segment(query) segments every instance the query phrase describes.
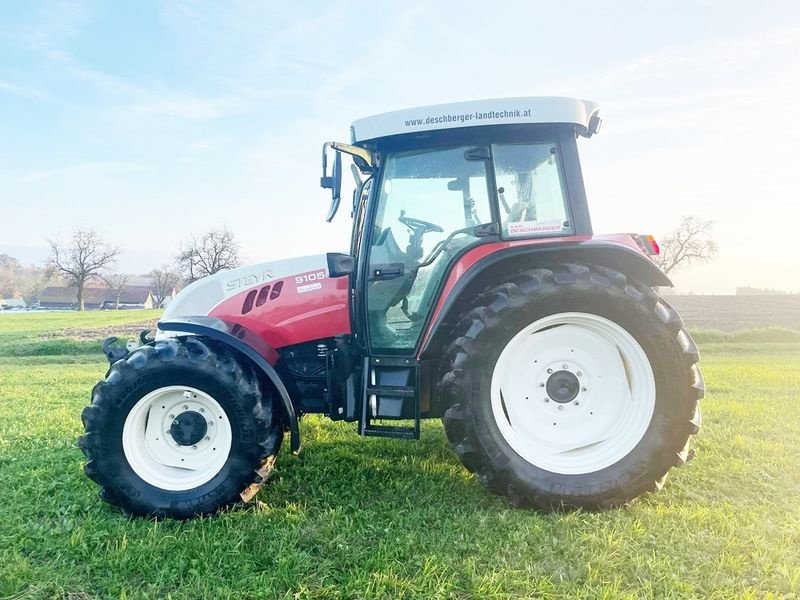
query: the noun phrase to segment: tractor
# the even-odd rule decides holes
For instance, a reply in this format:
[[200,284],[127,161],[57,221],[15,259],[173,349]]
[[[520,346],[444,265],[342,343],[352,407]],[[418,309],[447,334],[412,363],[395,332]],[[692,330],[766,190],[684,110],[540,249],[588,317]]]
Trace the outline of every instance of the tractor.
[[124,348],[112,337],[102,344],[111,366],[81,415],[86,432],[78,442],[86,456],[85,473],[100,486],[100,497],[131,515],[186,519],[250,500],[269,477],[285,436],[294,455],[301,450],[301,416],[314,413],[355,424],[361,436],[419,439],[421,419],[441,419],[454,453],[488,490],[506,497],[510,504],[548,510],[579,508],[593,510],[626,505],[642,494],[660,489],[670,469],[690,459],[689,439],[702,425],[698,401],[704,393],[698,350],[677,313],[657,291],[672,283],[650,258],[659,251],[653,236],[633,234],[594,235],[576,142],[599,132],[599,105],[585,100],[556,97],[526,97],[463,102],[402,110],[357,120],[351,126],[351,143],[328,142],[323,145],[321,186],[332,191],[327,220],[331,222],[341,205],[342,156],[350,156],[356,185],[351,205],[352,235],[349,253],[331,253],[277,261],[223,271],[191,283],[167,307],[152,338],[147,330]]

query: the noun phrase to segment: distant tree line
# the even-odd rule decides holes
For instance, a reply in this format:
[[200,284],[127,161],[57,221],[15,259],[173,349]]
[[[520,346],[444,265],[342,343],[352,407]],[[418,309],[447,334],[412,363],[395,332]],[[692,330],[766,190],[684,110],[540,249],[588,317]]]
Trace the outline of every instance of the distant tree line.
[[780,290],[762,288],[745,286],[736,287],[736,295],[797,295],[797,293]]
[[[86,288],[91,285],[103,284],[114,293],[118,309],[123,291],[130,281],[130,275],[115,271],[117,260],[123,251],[120,246],[106,241],[96,230],[77,228],[67,239],[55,238],[48,240],[50,252],[45,266],[23,265],[15,258],[6,254],[0,254],[0,298],[22,298],[29,306],[38,303],[45,287],[52,285],[74,288],[76,304],[79,310],[84,310]],[[212,229],[200,235],[194,235],[179,244],[173,265],[165,264],[149,272],[154,306],[161,306],[175,288],[223,270],[234,268],[240,264],[239,245],[231,231],[224,227]]]
[[15,258],[7,254],[0,254],[0,298],[23,298],[27,304],[36,303],[41,292],[47,284],[49,277],[45,268],[33,265],[23,265]]

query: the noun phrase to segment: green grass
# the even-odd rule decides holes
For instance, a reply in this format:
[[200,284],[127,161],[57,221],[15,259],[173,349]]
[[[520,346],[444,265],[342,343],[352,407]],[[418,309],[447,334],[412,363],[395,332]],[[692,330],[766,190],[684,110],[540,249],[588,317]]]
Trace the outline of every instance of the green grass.
[[[6,314],[0,315],[0,357],[15,356],[29,356],[91,354],[100,354],[102,339],[114,332],[115,328],[123,328],[132,324],[156,321],[163,311],[159,310],[122,310],[124,311],[50,312],[35,312]],[[79,333],[92,339],[75,339]],[[88,330],[89,336],[83,334]]]
[[147,320],[157,319],[163,311],[159,310],[122,310],[118,311],[92,311],[80,312],[76,311],[30,312],[14,313],[6,315],[0,315],[0,336],[5,337],[11,334],[35,334],[53,332],[68,328],[80,329],[121,325]]
[[793,597],[800,591],[800,343],[758,343],[724,340],[704,345],[703,367],[709,390],[703,405],[705,424],[697,441],[698,458],[673,474],[662,492],[643,498],[630,508],[599,513],[544,514],[510,508],[502,499],[489,494],[456,461],[437,422],[425,423],[420,442],[358,438],[352,426],[307,417],[302,424],[305,451],[299,459],[282,453],[274,480],[249,507],[189,522],[129,520],[97,498],[96,486],[81,473],[83,458],[74,441],[82,430],[79,417],[92,385],[106,370],[102,356],[92,354],[15,356],[1,350],[34,342],[42,331],[75,326],[100,327],[107,316],[121,319],[118,324],[150,318],[128,313],[96,313],[89,315],[0,317],[0,598],[307,598],[432,598],[664,598],[675,597],[738,598]]

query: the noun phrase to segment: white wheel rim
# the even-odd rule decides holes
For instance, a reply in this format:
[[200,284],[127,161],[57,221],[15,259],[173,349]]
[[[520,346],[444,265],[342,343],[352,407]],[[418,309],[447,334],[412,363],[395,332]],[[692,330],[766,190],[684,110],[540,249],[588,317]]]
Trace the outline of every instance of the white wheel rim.
[[[122,443],[126,459],[136,474],[151,485],[168,491],[181,491],[193,489],[209,481],[218,474],[229,457],[232,444],[232,433],[229,419],[224,410],[215,399],[203,391],[188,386],[167,386],[150,392],[138,401],[128,415],[123,426]],[[204,416],[206,423],[206,432],[195,443],[183,445],[177,442],[171,432],[176,419],[186,418],[189,413]]]
[[655,379],[647,355],[630,333],[614,322],[594,314],[571,312],[551,315],[538,320],[517,333],[503,349],[494,367],[491,382],[491,403],[494,419],[504,439],[524,460],[544,470],[561,474],[584,474],[598,471],[614,464],[630,453],[647,432],[655,407]]

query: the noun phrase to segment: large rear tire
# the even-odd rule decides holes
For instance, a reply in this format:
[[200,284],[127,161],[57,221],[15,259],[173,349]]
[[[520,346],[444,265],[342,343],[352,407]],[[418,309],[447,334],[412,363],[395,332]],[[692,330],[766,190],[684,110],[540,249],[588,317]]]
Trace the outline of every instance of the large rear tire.
[[474,307],[462,316],[455,330],[455,338],[445,352],[440,390],[450,405],[443,418],[447,436],[465,466],[492,491],[506,496],[512,504],[543,508],[607,508],[626,504],[644,492],[660,489],[671,467],[683,465],[690,457],[689,438],[701,427],[698,401],[705,393],[697,349],[677,313],[649,287],[635,283],[620,273],[603,267],[568,264],[522,272],[480,295]]
[[267,472],[262,467],[271,465],[282,441],[283,429],[278,405],[267,390],[262,390],[253,368],[245,362],[240,362],[225,346],[197,337],[156,342],[153,346],[144,346],[112,365],[105,380],[94,386],[91,404],[84,409],[82,417],[86,432],[79,440],[79,445],[88,459],[84,472],[99,485],[101,498],[133,515],[167,517],[182,519],[213,513],[240,500],[240,492]]

